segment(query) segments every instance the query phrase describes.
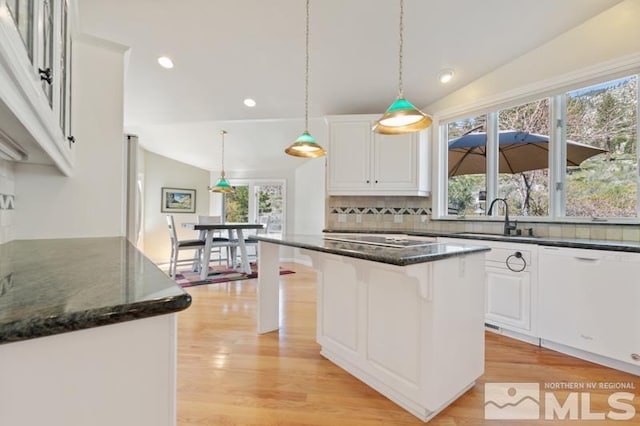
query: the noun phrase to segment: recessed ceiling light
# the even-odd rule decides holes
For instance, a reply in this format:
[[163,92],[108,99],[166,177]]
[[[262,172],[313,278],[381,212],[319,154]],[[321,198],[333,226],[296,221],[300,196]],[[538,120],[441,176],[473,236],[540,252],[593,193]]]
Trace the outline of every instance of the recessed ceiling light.
[[254,99],[248,98],[243,101],[245,106],[250,107],[255,107],[256,105],[256,101]]
[[452,80],[455,74],[453,70],[451,69],[446,69],[441,71],[438,75],[438,79],[441,83],[445,84]]
[[162,57],[158,57],[157,61],[163,68],[170,69],[174,67],[173,61],[168,57],[166,56],[160,56]]

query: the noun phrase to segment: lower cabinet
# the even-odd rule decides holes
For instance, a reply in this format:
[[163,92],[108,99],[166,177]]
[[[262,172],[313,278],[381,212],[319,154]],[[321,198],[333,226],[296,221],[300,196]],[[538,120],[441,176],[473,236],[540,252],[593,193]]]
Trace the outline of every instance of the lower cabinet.
[[483,252],[404,267],[316,252],[309,252],[318,271],[317,328],[317,340],[322,348],[322,355],[423,420],[428,420],[472,386],[484,369],[484,339],[482,289]]
[[439,238],[438,241],[489,246],[492,250],[486,253],[484,276],[484,305],[485,313],[484,322],[492,330],[533,343],[538,343],[536,316],[537,312],[537,245],[510,243],[482,240],[446,239]]
[[640,254],[593,250],[540,247],[540,303],[542,314],[540,320],[540,335],[543,345],[555,348],[555,344],[604,357],[629,364],[628,367],[612,365],[640,375]]

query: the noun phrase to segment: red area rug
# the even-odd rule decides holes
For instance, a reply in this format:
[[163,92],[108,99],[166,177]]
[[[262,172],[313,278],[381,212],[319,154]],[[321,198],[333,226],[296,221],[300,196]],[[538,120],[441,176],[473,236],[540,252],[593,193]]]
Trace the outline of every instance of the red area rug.
[[[257,273],[256,267],[253,263],[251,266],[252,270],[252,274],[247,274],[240,272],[221,266],[210,267],[207,279],[201,281],[199,272],[193,272],[189,270],[181,271],[177,271],[175,280],[182,288],[202,285],[222,283],[230,281],[243,280],[257,278],[258,274]],[[296,272],[291,270],[280,268],[280,275],[292,274]]]

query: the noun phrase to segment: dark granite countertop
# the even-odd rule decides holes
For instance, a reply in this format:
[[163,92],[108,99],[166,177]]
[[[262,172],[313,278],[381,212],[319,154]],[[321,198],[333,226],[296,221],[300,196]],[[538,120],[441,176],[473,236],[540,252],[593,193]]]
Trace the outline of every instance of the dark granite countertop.
[[124,238],[108,238],[55,239],[45,240],[19,240],[0,245],[0,344],[144,318],[183,310],[190,305],[192,298]]
[[323,235],[302,235],[288,234],[280,238],[261,235],[255,236],[258,240],[317,251],[401,266],[434,261],[450,257],[489,250],[489,248],[480,244],[476,245],[434,242],[431,244],[419,246],[399,248],[324,239]]
[[389,231],[357,230],[344,230],[325,230],[326,233],[359,233],[376,234],[380,233],[397,234],[403,234],[411,236],[437,237],[458,238],[470,240],[478,240],[478,245],[483,241],[494,241],[533,244],[544,246],[562,247],[631,252],[640,252],[640,241],[621,241],[601,240],[575,239],[548,237],[508,236],[496,234],[483,233],[463,232],[409,231]]

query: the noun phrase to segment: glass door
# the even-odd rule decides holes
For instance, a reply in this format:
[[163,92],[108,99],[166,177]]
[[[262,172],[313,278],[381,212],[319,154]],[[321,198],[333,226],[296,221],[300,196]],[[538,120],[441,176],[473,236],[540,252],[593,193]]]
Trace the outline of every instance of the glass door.
[[284,203],[284,183],[277,183],[257,183],[254,187],[254,193],[256,216],[256,221],[265,225],[265,233],[276,236],[281,236],[283,229]]
[[224,199],[224,212],[225,222],[240,223],[245,223],[250,222],[249,207],[249,184],[236,184],[232,183],[235,189],[235,193],[225,194]]
[[225,222],[248,223],[262,223],[265,227],[262,232],[275,236],[282,235],[284,228],[286,207],[285,209],[286,189],[285,180],[257,180],[230,180],[231,185],[235,187],[235,192],[231,194],[225,194],[223,207]]

